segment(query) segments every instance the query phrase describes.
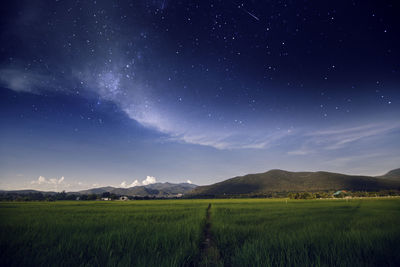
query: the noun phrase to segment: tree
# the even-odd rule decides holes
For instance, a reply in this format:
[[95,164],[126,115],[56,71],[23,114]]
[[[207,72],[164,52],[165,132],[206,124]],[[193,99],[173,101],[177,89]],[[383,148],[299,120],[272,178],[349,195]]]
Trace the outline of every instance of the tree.
[[102,194],[102,198],[110,198],[111,197],[111,193],[109,192],[103,192]]
[[90,200],[96,200],[97,199],[97,195],[93,194],[89,194],[87,199]]

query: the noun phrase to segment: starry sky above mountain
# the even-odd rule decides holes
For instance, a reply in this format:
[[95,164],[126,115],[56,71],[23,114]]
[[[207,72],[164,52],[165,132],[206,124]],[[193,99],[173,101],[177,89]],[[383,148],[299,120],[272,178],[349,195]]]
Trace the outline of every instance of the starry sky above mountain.
[[400,166],[400,20],[398,16],[400,5],[393,1],[169,1],[12,1],[2,5],[0,17],[0,189],[29,188],[74,190],[103,185],[124,185],[154,177],[157,181],[184,182],[189,180],[197,184],[210,184],[233,176],[279,168],[289,170],[323,170],[357,174],[377,175]]

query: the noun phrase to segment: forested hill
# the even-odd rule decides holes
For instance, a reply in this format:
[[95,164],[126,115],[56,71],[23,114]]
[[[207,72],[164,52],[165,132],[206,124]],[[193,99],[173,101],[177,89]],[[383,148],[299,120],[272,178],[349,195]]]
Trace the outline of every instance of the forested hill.
[[375,177],[365,176],[349,175],[337,173],[325,172],[292,172],[281,170],[271,170],[264,173],[251,174],[236,177],[217,183],[210,185],[197,187],[191,193],[192,196],[210,196],[233,195],[259,194],[275,192],[306,192],[336,190],[369,191],[373,191],[388,190],[392,189],[396,190],[400,189],[400,179],[395,179],[397,171],[390,172],[385,176]]

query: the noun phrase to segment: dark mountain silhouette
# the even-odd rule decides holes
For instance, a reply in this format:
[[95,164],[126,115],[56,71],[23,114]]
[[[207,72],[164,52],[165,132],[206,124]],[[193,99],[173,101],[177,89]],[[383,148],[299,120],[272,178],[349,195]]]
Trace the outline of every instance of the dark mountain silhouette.
[[[181,183],[177,184],[171,183],[156,183],[152,184],[127,188],[118,188],[109,186],[105,187],[95,188],[80,191],[76,192],[67,192],[68,195],[74,194],[77,195],[87,195],[94,194],[99,195],[107,192],[112,193],[118,195],[133,196],[144,197],[148,196],[163,197],[171,197],[176,196],[180,194],[185,194],[190,191],[194,189],[197,185],[186,183]],[[36,190],[11,190],[13,191],[0,190],[0,194],[7,194],[12,193],[22,195],[26,195],[38,193],[41,193],[45,195],[56,195],[58,192],[48,192]]]
[[22,195],[32,194],[41,193],[45,195],[53,195],[57,194],[57,192],[49,191],[43,191],[28,189],[24,190],[0,190],[0,194],[8,193],[12,193]]
[[378,176],[378,178],[382,178],[387,179],[400,181],[400,168],[396,169],[390,171],[384,175],[380,176]]
[[107,192],[113,193],[118,195],[135,196],[168,196],[172,195],[185,194],[193,189],[198,186],[192,184],[186,183],[181,183],[177,184],[171,183],[156,183],[152,184],[127,188],[103,187],[99,188],[95,188],[81,191],[77,192],[80,194],[101,194]]
[[[375,191],[391,189],[400,189],[400,180],[389,179],[384,176],[380,177],[376,177],[352,175],[319,171],[320,172],[292,172],[281,170],[270,170],[268,172],[235,177],[221,182],[210,185],[197,187],[189,194],[192,196],[212,196],[229,195],[262,194],[276,192],[303,192],[307,191],[312,192],[320,191],[339,190],[366,191]],[[398,169],[387,173],[390,174],[397,173]],[[391,178],[396,176],[389,175]]]

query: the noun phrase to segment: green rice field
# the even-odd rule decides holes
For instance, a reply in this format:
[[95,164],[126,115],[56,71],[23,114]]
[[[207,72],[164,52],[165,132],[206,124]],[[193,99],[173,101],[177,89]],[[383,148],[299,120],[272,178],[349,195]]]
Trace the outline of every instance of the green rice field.
[[[0,266],[7,266],[400,266],[400,199],[396,198],[380,199],[322,200],[251,199],[202,200],[177,200],[119,201],[106,202],[96,201],[19,202],[0,202]],[[204,249],[205,230],[208,223],[211,239]],[[207,208],[210,203],[211,207],[207,217]]]
[[244,200],[225,202],[216,202],[213,206],[213,225],[212,230],[221,255],[223,265],[228,266],[400,266],[400,199],[386,200],[365,199],[361,200],[332,200],[292,201],[272,200],[268,201],[260,200]]
[[200,242],[206,209],[208,204],[196,201],[173,201],[91,202],[76,201],[72,202],[0,203],[0,240],[1,266],[180,266],[193,264],[194,258],[198,256],[198,246]]

